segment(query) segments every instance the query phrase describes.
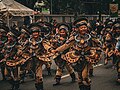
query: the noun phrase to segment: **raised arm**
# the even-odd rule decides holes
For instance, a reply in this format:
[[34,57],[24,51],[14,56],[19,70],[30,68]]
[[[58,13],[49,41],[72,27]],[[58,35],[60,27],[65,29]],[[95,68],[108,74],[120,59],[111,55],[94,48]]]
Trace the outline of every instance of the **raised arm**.
[[59,47],[54,51],[59,52],[61,52],[67,49],[72,46],[73,46],[73,45],[75,42],[74,37],[70,37],[66,42],[66,43]]

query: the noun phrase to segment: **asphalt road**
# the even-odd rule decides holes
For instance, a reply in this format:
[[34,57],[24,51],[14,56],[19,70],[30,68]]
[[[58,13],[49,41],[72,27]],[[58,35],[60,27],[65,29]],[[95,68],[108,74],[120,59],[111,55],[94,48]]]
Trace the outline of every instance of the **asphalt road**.
[[[100,64],[94,68],[94,77],[91,78],[92,82],[92,89],[90,90],[120,90],[120,85],[116,83],[117,74],[116,70],[114,70],[110,64],[106,66],[105,66],[101,64]],[[71,83],[71,79],[67,73],[68,72],[64,71],[61,82],[61,84],[62,85],[53,87],[53,83],[55,83],[54,77],[55,75],[55,70],[52,70],[52,76],[47,76],[47,72],[46,71],[42,72],[45,74],[43,74],[44,80],[44,89],[47,90],[79,90],[77,82],[75,83]],[[35,90],[34,84],[34,80],[32,79],[27,78],[25,81],[26,82],[20,85],[20,90]],[[8,90],[10,86],[8,82],[4,81],[0,81],[0,90]]]

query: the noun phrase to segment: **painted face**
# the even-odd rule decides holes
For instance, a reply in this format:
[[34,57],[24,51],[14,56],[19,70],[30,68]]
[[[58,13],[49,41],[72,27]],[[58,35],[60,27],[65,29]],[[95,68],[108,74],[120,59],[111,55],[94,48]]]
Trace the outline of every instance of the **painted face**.
[[39,32],[38,32],[40,28],[38,27],[33,27],[30,29],[35,30],[35,32],[34,30],[32,34],[33,38],[38,38],[39,34]]
[[85,35],[83,34],[88,33],[88,27],[85,25],[83,25],[79,27],[78,30],[80,33],[80,34]]
[[59,34],[61,35],[59,36],[65,37],[66,36],[66,32],[63,28],[62,30],[60,30]]
[[32,38],[38,38],[39,36],[39,32],[33,32],[32,36],[34,37]]
[[112,36],[108,33],[106,36],[106,40],[111,40]]
[[9,42],[13,40],[13,37],[10,35],[6,35],[8,36],[8,40]]

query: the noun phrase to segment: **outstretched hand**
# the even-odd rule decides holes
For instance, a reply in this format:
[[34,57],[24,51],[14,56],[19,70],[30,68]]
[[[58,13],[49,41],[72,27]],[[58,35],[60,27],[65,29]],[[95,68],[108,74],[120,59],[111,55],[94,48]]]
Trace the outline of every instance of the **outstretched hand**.
[[51,50],[52,53],[57,53],[57,51],[55,50]]

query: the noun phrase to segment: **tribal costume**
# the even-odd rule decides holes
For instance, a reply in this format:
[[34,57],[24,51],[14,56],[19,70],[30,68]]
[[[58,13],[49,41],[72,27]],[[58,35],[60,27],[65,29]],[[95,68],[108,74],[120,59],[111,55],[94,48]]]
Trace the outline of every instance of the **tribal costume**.
[[[65,54],[69,51],[69,47],[68,49],[59,54],[55,59],[54,57],[54,60],[57,66],[57,70],[55,78],[56,79],[56,83],[52,85],[59,85],[60,83],[61,78],[62,74],[62,70],[63,70],[65,66],[70,75],[72,79],[72,82],[75,82],[75,78],[76,79],[74,71],[71,65],[60,57]],[[65,43],[68,38],[69,33],[68,29],[69,31],[69,27],[66,23],[62,23],[58,25],[58,30],[59,30],[58,34],[54,35],[54,38],[51,39],[51,43],[52,43],[54,49],[58,48],[59,47]]]
[[32,56],[32,60],[31,61],[33,66],[33,70],[35,73],[35,84],[36,90],[43,90],[43,82],[42,71],[42,67],[44,63],[45,65],[49,63],[47,62],[50,62],[50,60],[47,55],[48,51],[50,48],[51,47],[49,42],[47,42],[49,41],[45,39],[45,35],[44,31],[48,29],[47,25],[45,28],[45,26],[41,26],[37,23],[34,23],[30,25],[29,28],[29,29],[31,33],[31,35],[29,39],[30,50],[29,51]]
[[6,69],[8,73],[6,75],[7,79],[10,83],[12,85],[11,90],[18,90],[19,88],[19,79],[20,81],[19,74],[19,68],[20,70],[19,65],[18,63],[17,65],[18,59],[16,56],[17,54],[17,38],[13,32],[11,31],[13,30],[9,31],[7,34],[8,38],[8,40],[5,44],[2,50],[2,51],[4,54],[5,55],[3,60],[5,61],[6,65]]
[[82,20],[84,19],[79,19],[74,22],[74,23],[76,26],[78,30],[78,31],[77,35],[71,37],[66,41],[67,42],[53,51],[54,53],[59,52],[61,52],[69,48],[70,48],[72,49],[63,56],[61,57],[73,66],[75,71],[78,73],[78,82],[80,90],[90,90],[91,82],[91,81],[88,76],[89,68],[89,64],[91,63],[90,61],[92,56],[93,56],[91,52],[92,48],[92,41],[91,36],[88,32],[87,21],[86,19]]

